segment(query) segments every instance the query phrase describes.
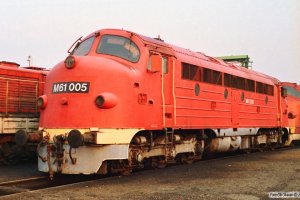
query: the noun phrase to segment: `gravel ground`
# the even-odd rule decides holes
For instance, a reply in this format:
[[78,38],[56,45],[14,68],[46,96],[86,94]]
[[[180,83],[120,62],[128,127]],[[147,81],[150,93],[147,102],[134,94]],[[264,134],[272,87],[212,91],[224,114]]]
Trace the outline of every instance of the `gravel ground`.
[[73,185],[39,191],[35,191],[1,198],[2,199],[32,199],[55,200],[59,199],[82,200],[111,199],[155,200],[168,199],[180,200],[187,199],[209,199],[213,200],[224,199],[244,199],[248,200],[263,199],[268,199],[268,192],[277,191],[296,191],[300,192],[300,148],[274,151],[270,152],[256,153],[235,157],[224,158],[213,160],[197,162],[191,165],[180,165],[168,167],[164,169],[147,170],[136,172],[130,176],[119,176]]

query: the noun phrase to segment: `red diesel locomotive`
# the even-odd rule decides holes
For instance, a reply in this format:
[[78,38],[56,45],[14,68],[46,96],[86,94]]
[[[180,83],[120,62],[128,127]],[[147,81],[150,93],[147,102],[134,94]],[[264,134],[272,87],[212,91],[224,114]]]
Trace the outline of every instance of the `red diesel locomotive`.
[[287,103],[285,99],[286,93],[276,78],[237,66],[209,56],[168,44],[159,38],[154,39],[125,30],[106,29],[97,31],[79,41],[65,61],[58,63],[47,76],[45,94],[38,99],[38,104],[41,109],[40,129],[43,139],[38,149],[39,159],[39,170],[50,173],[85,174],[115,172],[128,173],[134,168],[148,165],[161,168],[170,162],[190,163],[202,156],[204,149],[211,152],[225,152],[239,149],[248,150],[280,146],[286,142],[282,136],[289,133],[288,124]]
[[285,88],[287,92],[286,97],[287,102],[288,106],[287,108],[288,120],[288,126],[289,134],[283,136],[287,139],[285,145],[289,145],[294,141],[299,141],[300,139],[300,85],[295,84],[297,83],[282,82],[281,84],[283,88]]
[[39,96],[43,94],[44,85],[46,76],[46,72],[43,68],[33,67],[19,68],[19,64],[11,62],[1,61],[0,64],[0,114],[1,118],[0,125],[0,162],[7,164],[11,164],[17,161],[23,153],[28,153],[29,147],[23,148],[25,143],[27,134],[38,130],[39,116],[39,110],[36,105],[36,101]]

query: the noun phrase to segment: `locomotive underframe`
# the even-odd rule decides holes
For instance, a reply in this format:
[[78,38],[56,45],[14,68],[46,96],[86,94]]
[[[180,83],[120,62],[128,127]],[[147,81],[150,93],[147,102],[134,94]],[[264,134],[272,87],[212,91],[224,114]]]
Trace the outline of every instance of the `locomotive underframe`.
[[5,115],[7,114],[1,114],[0,117],[0,163],[9,164],[13,164],[22,159],[27,159],[33,156],[36,149],[36,145],[31,145],[30,143],[24,146],[20,146],[16,145],[15,140],[15,135],[17,131],[22,130],[26,133],[31,133],[38,130],[39,120],[38,114],[11,114]]
[[[241,129],[241,133],[238,129],[217,129],[187,130],[166,128],[160,131],[156,130],[151,131],[139,129],[104,129],[106,130],[92,128],[94,129],[79,129],[83,136],[84,140],[84,144],[77,148],[71,148],[66,139],[70,129],[43,129],[44,138],[38,148],[39,160],[39,171],[50,172],[51,176],[55,173],[74,174],[94,174],[92,173],[106,174],[107,172],[128,174],[135,168],[142,168],[146,166],[162,168],[169,163],[179,162],[184,163],[191,163],[202,158],[203,153],[229,152],[230,151],[243,150],[247,151],[254,150],[262,150],[266,148],[272,149],[281,146],[285,142],[282,138],[283,132],[279,128],[267,129]],[[111,133],[110,144],[105,139],[101,145],[101,135],[104,135],[103,139]],[[252,132],[252,134],[245,135],[245,130]],[[226,133],[221,135],[219,133]]]
[[8,115],[0,115],[0,135],[3,134],[14,134],[19,130],[23,130],[29,133],[38,130],[39,124],[39,116],[34,114],[30,115],[21,115],[17,114],[13,115],[12,114]]
[[289,146],[293,144],[293,142],[298,142],[297,145],[299,143],[300,139],[300,134],[288,134],[288,137],[284,144],[285,146]]

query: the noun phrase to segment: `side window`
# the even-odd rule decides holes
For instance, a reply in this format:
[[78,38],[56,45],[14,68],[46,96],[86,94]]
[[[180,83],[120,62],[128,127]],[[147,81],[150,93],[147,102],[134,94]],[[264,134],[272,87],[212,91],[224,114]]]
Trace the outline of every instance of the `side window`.
[[264,86],[264,91],[263,92],[264,94],[268,94],[268,85],[266,84],[262,85]]
[[186,79],[190,80],[206,82],[207,83],[211,83],[217,85],[222,85],[223,79],[222,74],[221,72],[210,69],[199,67],[198,66],[186,63],[182,63],[182,79]]
[[201,73],[198,66],[193,65],[186,63],[182,63],[182,79],[186,79],[191,80],[199,81],[201,76],[200,77]]
[[266,86],[266,93],[264,93],[272,96],[274,95],[274,87],[271,85],[265,84]]
[[254,92],[255,90],[255,86],[254,88],[255,84],[254,81],[249,79],[246,79],[246,90],[249,91]]
[[210,69],[203,68],[203,81],[207,83],[212,83],[212,70]]
[[264,87],[263,86],[264,84],[260,82],[256,82],[256,92],[259,93],[263,94],[264,92]]
[[233,88],[245,90],[246,89],[245,84],[245,79],[241,77],[235,76],[231,76],[231,85]]
[[95,38],[94,36],[92,37],[91,37],[85,40],[80,43],[78,43],[71,54],[73,55],[82,56],[87,55],[89,52],[91,48]]
[[256,92],[262,94],[272,95],[273,97],[274,93],[274,87],[271,85],[265,84],[260,82],[256,82]]
[[237,88],[240,89],[245,90],[245,79],[241,77],[236,77],[237,79]]
[[163,57],[162,60],[163,64],[162,62],[163,66],[163,74],[168,74],[169,69],[168,68],[168,58],[167,57]]
[[231,78],[231,87],[238,89],[237,81],[237,77],[232,75]]
[[225,72],[224,77],[224,86],[229,87],[231,87],[231,75],[230,74],[226,74]]
[[147,70],[151,71],[152,67],[152,63],[151,54],[148,61]]
[[213,83],[212,81],[213,84],[222,85],[222,73],[218,71],[214,71],[213,69]]
[[270,86],[270,95],[272,95],[273,97],[274,93],[274,86]]
[[198,69],[198,67],[194,65],[190,65],[190,80],[197,80],[197,76],[196,76]]
[[182,79],[189,79],[189,64],[185,63],[182,63]]

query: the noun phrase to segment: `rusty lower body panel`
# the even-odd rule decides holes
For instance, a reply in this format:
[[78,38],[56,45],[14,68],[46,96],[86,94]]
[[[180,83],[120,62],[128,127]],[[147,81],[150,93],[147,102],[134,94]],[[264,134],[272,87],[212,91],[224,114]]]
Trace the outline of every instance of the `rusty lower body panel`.
[[51,178],[53,173],[74,174],[91,174],[96,173],[101,174],[105,174],[109,172],[114,173],[121,173],[125,174],[130,172],[134,168],[141,168],[150,163],[151,166],[164,167],[168,162],[173,162],[179,157],[184,162],[188,162],[201,157],[204,149],[204,141],[198,137],[196,133],[185,134],[181,133],[175,133],[173,129],[158,131],[147,131],[139,129],[105,129],[92,132],[88,129],[70,130],[43,129],[44,134],[43,141],[38,148],[39,164],[39,170],[50,173]]
[[296,134],[290,134],[288,135],[288,139],[287,141],[286,139],[285,146],[289,146],[294,142],[299,142],[300,140],[300,133]]
[[[84,129],[43,129],[39,130],[43,133],[43,138],[41,142],[38,146],[38,166],[40,171],[49,172],[51,178],[54,173],[73,174],[97,174],[115,173],[128,174],[135,168],[143,168],[147,166],[158,168],[162,168],[171,163],[177,162],[190,164],[195,160],[201,160],[203,153],[220,153],[241,150],[246,151],[272,149],[282,146],[287,140],[283,137],[285,132],[278,128],[273,128],[269,129],[265,128],[259,129],[252,128],[236,129],[219,129],[187,130],[167,128],[160,130],[128,129],[111,129],[88,128]],[[300,140],[300,137],[295,139]]]
[[55,172],[67,174],[93,174],[97,173],[100,168],[102,164],[105,160],[111,160],[128,159],[129,144],[117,144],[113,145],[106,145],[101,147],[83,146],[77,149],[71,149],[71,158],[70,155],[70,145],[62,145],[63,150],[61,154],[57,154],[57,152],[50,150],[48,145],[41,146],[38,151],[39,156],[46,159],[39,159],[38,164],[39,170],[45,172]]

